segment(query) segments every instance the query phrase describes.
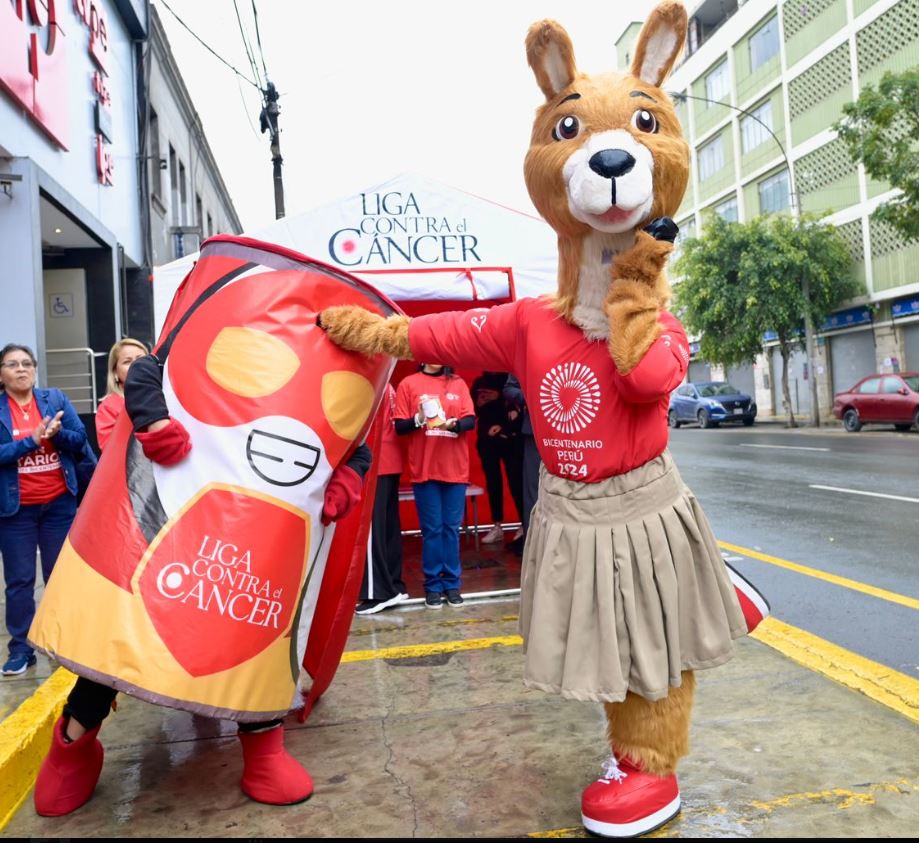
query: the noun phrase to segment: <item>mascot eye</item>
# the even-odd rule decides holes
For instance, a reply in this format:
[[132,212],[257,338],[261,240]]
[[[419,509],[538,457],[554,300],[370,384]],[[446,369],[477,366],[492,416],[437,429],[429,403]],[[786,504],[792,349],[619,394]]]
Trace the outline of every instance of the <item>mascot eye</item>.
[[640,131],[647,133],[656,133],[658,130],[658,124],[657,120],[653,114],[645,109],[641,109],[634,113],[632,119],[632,125]]
[[567,140],[571,140],[578,136],[580,129],[580,125],[578,119],[572,115],[568,115],[559,120],[552,132],[553,138],[557,141],[562,139]]

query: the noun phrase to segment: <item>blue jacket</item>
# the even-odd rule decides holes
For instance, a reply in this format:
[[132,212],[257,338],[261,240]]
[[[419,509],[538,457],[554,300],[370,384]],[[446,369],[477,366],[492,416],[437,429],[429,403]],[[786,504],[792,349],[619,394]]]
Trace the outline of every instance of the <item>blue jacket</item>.
[[[76,464],[87,440],[85,428],[69,400],[59,389],[44,389],[34,388],[33,394],[42,417],[53,417],[58,411],[64,411],[59,432],[52,439],[58,450],[68,492],[76,496],[78,488]],[[39,448],[31,437],[19,440],[13,440],[12,418],[7,394],[0,389],[0,518],[16,514],[20,505],[18,471],[18,460],[24,455]]]

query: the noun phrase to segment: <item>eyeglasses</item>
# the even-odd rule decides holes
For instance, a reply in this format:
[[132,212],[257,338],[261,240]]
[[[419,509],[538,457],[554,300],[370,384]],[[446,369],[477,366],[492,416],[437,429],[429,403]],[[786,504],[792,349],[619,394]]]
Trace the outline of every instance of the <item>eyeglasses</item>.
[[18,360],[14,361],[7,361],[2,364],[2,368],[13,370],[19,368],[30,369],[35,367],[35,363],[30,360]]

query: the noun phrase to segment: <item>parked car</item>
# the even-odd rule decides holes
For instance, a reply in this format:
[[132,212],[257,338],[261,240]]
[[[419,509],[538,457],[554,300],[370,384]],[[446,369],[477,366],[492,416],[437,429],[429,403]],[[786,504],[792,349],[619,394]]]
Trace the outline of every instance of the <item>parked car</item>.
[[697,422],[701,428],[717,427],[720,423],[740,421],[746,426],[753,426],[757,411],[756,405],[750,395],[744,394],[727,382],[721,381],[685,383],[671,394],[668,413],[668,422],[671,428],[678,428],[681,424]]
[[841,420],[847,432],[858,432],[865,423],[880,423],[893,424],[898,431],[907,431],[914,424],[919,428],[919,373],[908,372],[895,374],[875,374],[863,378],[850,389],[834,396],[833,415]]

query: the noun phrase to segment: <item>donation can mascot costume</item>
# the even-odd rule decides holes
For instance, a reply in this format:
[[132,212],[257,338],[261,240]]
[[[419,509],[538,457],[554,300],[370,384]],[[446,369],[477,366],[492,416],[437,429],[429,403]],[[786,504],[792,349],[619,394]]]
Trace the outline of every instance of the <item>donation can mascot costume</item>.
[[524,299],[493,309],[384,319],[357,308],[332,308],[319,317],[331,337],[347,349],[515,373],[525,393],[544,469],[524,553],[519,623],[525,646],[526,686],[605,704],[612,752],[601,777],[582,794],[582,821],[589,830],[612,837],[645,833],[677,815],[681,800],[674,770],[687,749],[695,670],[723,664],[734,654],[732,640],[746,634],[767,607],[746,583],[734,584],[696,499],[682,481],[668,451],[668,394],[684,380],[690,358],[686,336],[678,320],[665,310],[669,289],[663,272],[677,228],[669,218],[679,207],[688,178],[689,152],[670,99],[661,87],[683,46],[688,21],[681,3],[663,2],[651,14],[640,35],[629,74],[579,75],[568,34],[553,20],[534,24],[527,35],[527,57],[547,101],[537,112],[524,172],[531,199],[559,236],[558,292],[554,298]]
[[326,688],[338,664],[355,604],[369,517],[358,505],[370,451],[362,444],[390,376],[393,360],[350,353],[333,344],[316,323],[317,312],[330,304],[358,304],[384,317],[398,312],[394,305],[360,280],[287,250],[243,238],[215,237],[205,243],[199,259],[176,293],[154,354],[134,362],[125,387],[126,411],[119,419],[57,563],[29,636],[34,644],[80,677],[55,728],[51,748],[36,783],[35,804],[40,815],[68,814],[90,798],[101,771],[103,750],[96,734],[118,691],[197,714],[238,720],[244,757],[243,791],[257,801],[280,805],[302,801],[313,792],[308,772],[284,750],[281,717],[302,703],[298,682],[302,663],[312,679],[307,706]]

